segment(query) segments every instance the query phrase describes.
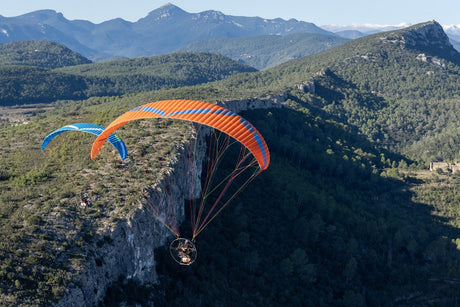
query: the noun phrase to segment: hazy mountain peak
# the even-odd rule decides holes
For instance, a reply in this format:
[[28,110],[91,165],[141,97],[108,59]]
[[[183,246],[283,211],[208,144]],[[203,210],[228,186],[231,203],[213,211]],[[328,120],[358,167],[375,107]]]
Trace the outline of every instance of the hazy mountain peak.
[[198,17],[209,18],[220,19],[225,17],[226,15],[225,16],[222,12],[213,10],[209,10],[205,11],[198,13],[197,14]]
[[167,3],[159,7],[158,9],[177,9],[182,10],[181,8],[175,5],[170,2]]
[[43,9],[45,10],[40,10],[34,11],[17,17],[28,20],[36,22],[41,22],[53,18],[65,19],[65,18],[62,13],[59,13],[54,10],[50,9]]
[[170,3],[168,3],[150,12],[149,13],[147,17],[143,18],[144,19],[150,19],[159,20],[159,19],[178,15],[187,14],[187,12],[186,12],[180,8]]

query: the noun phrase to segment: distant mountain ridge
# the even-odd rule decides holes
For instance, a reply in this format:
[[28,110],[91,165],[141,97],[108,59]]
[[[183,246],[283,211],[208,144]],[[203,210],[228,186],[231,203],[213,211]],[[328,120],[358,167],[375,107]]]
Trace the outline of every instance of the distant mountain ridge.
[[173,5],[168,3],[135,22],[129,22],[119,18],[96,24],[82,20],[68,20],[63,15],[52,10],[41,10],[15,17],[6,17],[0,16],[0,44],[20,40],[46,40],[61,43],[89,58],[108,58],[120,56],[129,57],[149,56],[173,52],[181,47],[198,40],[207,40],[222,37],[245,37],[261,35],[283,35],[295,33],[313,33],[335,35],[318,27],[314,24],[293,19],[287,20],[279,19],[265,19],[258,17],[251,17],[229,16],[217,11],[206,11],[198,13],[189,13]]
[[434,21],[430,21],[403,29],[371,35],[351,41],[318,54],[285,63],[274,69],[290,71],[294,68],[309,67],[317,67],[318,73],[312,77],[316,95],[322,96],[321,107],[332,115],[342,119],[348,124],[352,123],[365,134],[376,142],[397,150],[428,161],[456,161],[458,156],[458,121],[457,116],[459,93],[460,54],[455,50],[440,24]]
[[336,36],[310,33],[295,33],[283,36],[277,35],[268,35],[248,37],[226,38],[220,38],[211,40],[194,42],[180,49],[182,51],[201,51],[216,52],[249,65],[257,69],[261,70],[273,67],[287,61],[320,52],[344,43],[348,41],[348,39]]

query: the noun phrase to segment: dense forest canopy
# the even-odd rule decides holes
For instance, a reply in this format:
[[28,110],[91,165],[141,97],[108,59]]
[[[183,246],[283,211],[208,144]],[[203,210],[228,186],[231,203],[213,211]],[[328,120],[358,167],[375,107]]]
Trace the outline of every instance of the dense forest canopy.
[[40,103],[49,103],[61,99],[83,99],[94,96],[105,96],[120,95],[128,93],[137,93],[154,90],[194,85],[222,79],[237,73],[257,71],[256,69],[218,54],[192,52],[190,53],[175,53],[166,55],[126,60],[119,60],[103,63],[95,63],[70,66],[54,69],[39,67],[35,60],[26,60],[15,63],[20,65],[12,65],[14,61],[8,64],[0,65],[0,106]]
[[0,44],[0,65],[22,65],[35,66],[53,69],[60,67],[91,63],[90,60],[60,44],[48,41],[15,41],[10,43]]
[[[399,164],[406,165],[399,170],[408,171],[406,160],[391,153],[378,150],[348,127],[316,116],[310,109],[301,107],[296,110],[279,110],[251,111],[243,114],[258,126],[271,146],[272,164],[217,222],[212,231],[206,232],[198,243],[201,253],[197,265],[187,270],[176,270],[164,250],[164,266],[160,267],[162,285],[167,285],[165,297],[156,298],[162,304],[170,303],[179,305],[210,304],[231,302],[236,304],[263,305],[299,305],[318,306],[339,305],[348,306],[389,305],[401,302],[422,305],[431,298],[438,303],[458,302],[458,283],[450,284],[451,288],[442,293],[436,292],[442,281],[459,275],[458,228],[441,224],[429,214],[431,203],[427,203],[428,195],[417,194],[410,190],[416,180],[411,174],[402,180],[389,174],[393,171],[378,171]],[[451,179],[450,184],[459,186],[458,176]],[[121,298],[134,299],[125,292],[117,295]],[[438,196],[439,191],[430,193],[432,198]],[[434,208],[443,209],[439,202]],[[449,192],[449,196],[454,197],[455,192]],[[421,291],[412,297],[413,291]]]
[[[237,75],[218,83],[218,87],[237,87],[249,95],[262,95],[303,87],[307,93],[299,95],[309,96],[311,101],[336,120],[355,126],[371,139],[382,146],[408,154],[415,159],[454,161],[460,159],[458,131],[454,123],[458,123],[458,105],[460,89],[460,55],[450,44],[440,25],[435,22],[429,22],[403,30],[376,34],[351,41],[317,54],[287,62],[271,69],[252,74]],[[421,47],[416,44],[404,43],[412,39],[418,39],[418,31],[425,33],[432,42],[426,44]],[[428,144],[436,147],[421,149]],[[311,90],[305,85],[312,84]]]

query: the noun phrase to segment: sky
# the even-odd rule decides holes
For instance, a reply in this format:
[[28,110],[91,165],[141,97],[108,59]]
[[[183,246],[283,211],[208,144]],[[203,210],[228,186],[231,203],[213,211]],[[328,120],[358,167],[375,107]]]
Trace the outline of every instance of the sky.
[[[256,16],[268,19],[281,18],[286,20],[292,18],[302,21],[311,22],[319,26],[332,24],[339,25],[366,24],[395,25],[403,23],[414,24],[434,19],[443,25],[460,25],[460,0],[387,0],[381,1],[363,0],[242,0],[175,0],[169,2],[173,4],[190,13],[196,13],[208,10],[220,11],[226,15],[245,16]],[[74,1],[66,0],[3,0],[0,6],[0,15],[7,17],[16,16],[42,9],[51,9],[61,13],[69,20],[82,19],[97,23],[116,18],[121,18],[128,21],[135,21],[146,16],[149,12],[166,4],[169,0],[78,0]]]

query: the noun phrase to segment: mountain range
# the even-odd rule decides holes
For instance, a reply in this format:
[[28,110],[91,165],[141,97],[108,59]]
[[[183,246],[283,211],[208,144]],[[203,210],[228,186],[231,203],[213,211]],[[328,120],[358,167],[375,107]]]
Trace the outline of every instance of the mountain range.
[[306,33],[333,34],[310,23],[296,20],[268,19],[253,17],[228,16],[216,11],[208,11],[197,13],[189,13],[170,3],[150,12],[146,17],[134,22],[129,22],[122,19],[114,19],[98,24],[94,24],[88,21],[78,20],[68,21],[63,15],[52,10],[41,10],[15,17],[0,17],[0,42],[5,43],[18,40],[48,40],[61,43],[87,57],[94,59],[120,57],[130,57],[147,56],[168,53],[195,41],[213,39],[223,37],[243,37],[263,35],[283,35],[302,32]]
[[[6,17],[0,16],[0,43],[4,43],[21,40],[47,40],[60,43],[92,60],[97,61],[123,57],[133,57],[157,55],[172,52],[194,42],[228,38],[245,38],[256,37],[255,41],[260,40],[259,36],[268,35],[274,35],[283,36],[296,33],[303,33],[329,35],[352,39],[379,32],[392,30],[408,26],[408,23],[394,26],[368,25],[338,26],[334,25],[327,25],[319,27],[312,23],[297,20],[269,19],[226,15],[218,11],[211,10],[198,13],[189,13],[169,3],[152,11],[145,17],[135,22],[131,22],[118,18],[97,24],[83,20],[68,20],[62,14],[52,10],[41,10],[14,17]],[[451,39],[453,45],[459,50],[460,35],[458,26],[446,26],[445,30]],[[285,57],[309,55],[307,53],[302,53]],[[258,66],[266,68],[274,65],[276,61],[266,66]],[[303,45],[300,44],[298,50],[302,50]]]
[[[311,23],[297,20],[269,19],[226,15],[218,11],[211,10],[198,13],[189,13],[172,4],[168,3],[135,22],[131,22],[118,18],[97,24],[83,20],[68,20],[62,14],[52,10],[41,10],[14,17],[0,17],[0,43],[5,43],[23,40],[46,40],[60,43],[94,61],[157,55],[182,50],[205,51],[217,52],[260,69],[268,68],[290,59],[297,58],[327,49],[343,42],[343,38],[353,39],[374,33],[399,29],[410,25],[402,24],[393,26],[371,25],[354,25],[348,26],[326,25],[319,27]],[[460,49],[460,30],[456,25],[444,27],[455,48]]]

